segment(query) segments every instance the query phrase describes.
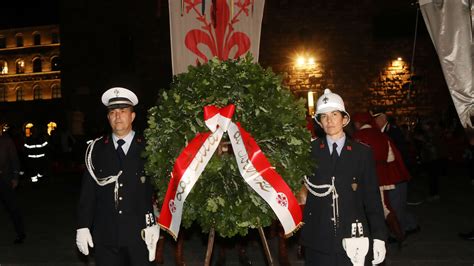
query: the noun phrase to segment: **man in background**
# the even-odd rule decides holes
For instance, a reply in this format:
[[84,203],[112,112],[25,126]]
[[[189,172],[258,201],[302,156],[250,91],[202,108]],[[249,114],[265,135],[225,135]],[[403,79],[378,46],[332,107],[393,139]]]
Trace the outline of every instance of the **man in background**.
[[24,229],[23,218],[18,205],[16,197],[15,190],[18,185],[19,181],[18,175],[20,170],[20,166],[15,145],[9,136],[2,130],[3,126],[0,129],[0,201],[5,205],[6,209],[10,216],[13,223],[17,237],[14,241],[15,244],[22,244],[26,236]]

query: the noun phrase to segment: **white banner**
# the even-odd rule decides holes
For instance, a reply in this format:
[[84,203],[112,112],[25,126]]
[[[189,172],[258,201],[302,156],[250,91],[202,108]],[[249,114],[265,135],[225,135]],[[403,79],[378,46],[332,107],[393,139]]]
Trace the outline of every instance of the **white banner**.
[[195,65],[204,63],[214,57],[218,57],[221,60],[232,59],[236,59],[250,52],[254,58],[254,62],[258,62],[262,17],[263,19],[264,0],[204,0],[200,1],[180,0],[169,0],[172,65],[174,75],[181,73],[186,72],[189,65]]
[[449,1],[437,0],[420,0],[420,5],[424,20],[440,60],[441,66],[456,109],[462,125],[466,128],[473,127],[472,123],[470,119],[474,114],[473,63],[472,31],[471,10],[470,1],[453,0]]

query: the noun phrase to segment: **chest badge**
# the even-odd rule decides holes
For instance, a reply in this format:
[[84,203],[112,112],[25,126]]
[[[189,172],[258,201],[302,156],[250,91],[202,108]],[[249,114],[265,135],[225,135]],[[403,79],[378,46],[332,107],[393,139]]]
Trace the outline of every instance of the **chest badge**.
[[145,183],[146,179],[146,177],[145,176],[141,176],[140,179],[141,183]]
[[353,181],[351,185],[353,191],[355,192],[357,190],[357,186],[358,186],[356,177],[353,177]]

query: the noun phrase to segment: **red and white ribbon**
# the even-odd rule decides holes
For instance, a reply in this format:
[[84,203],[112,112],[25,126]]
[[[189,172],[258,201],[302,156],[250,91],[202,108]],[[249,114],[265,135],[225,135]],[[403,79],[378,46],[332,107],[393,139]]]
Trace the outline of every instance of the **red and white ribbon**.
[[266,201],[275,213],[282,225],[286,236],[290,235],[302,225],[302,214],[296,198],[281,176],[273,168],[251,135],[247,132],[237,123],[233,123],[231,119],[236,107],[232,104],[220,109],[214,106],[205,106],[204,111],[205,122],[211,132],[199,133],[183,150],[176,160],[160,214],[158,223],[176,239],[179,232],[181,222],[183,207],[186,198],[216,150],[224,133],[228,132],[239,170],[246,183]]

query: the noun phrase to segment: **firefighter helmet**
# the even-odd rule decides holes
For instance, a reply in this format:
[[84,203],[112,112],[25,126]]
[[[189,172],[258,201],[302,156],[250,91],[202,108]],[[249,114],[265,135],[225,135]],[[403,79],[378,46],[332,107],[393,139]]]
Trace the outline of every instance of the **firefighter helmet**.
[[343,115],[346,115],[348,119],[347,123],[344,126],[348,124],[350,120],[350,116],[349,115],[345,109],[345,106],[343,100],[339,95],[334,93],[329,89],[325,89],[323,95],[318,98],[316,112],[316,117],[315,117],[317,122],[320,123],[319,119],[319,115],[325,113],[335,111],[339,111],[343,113]]

